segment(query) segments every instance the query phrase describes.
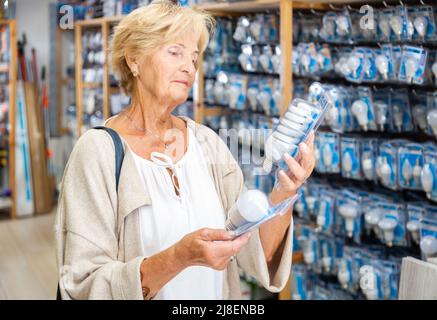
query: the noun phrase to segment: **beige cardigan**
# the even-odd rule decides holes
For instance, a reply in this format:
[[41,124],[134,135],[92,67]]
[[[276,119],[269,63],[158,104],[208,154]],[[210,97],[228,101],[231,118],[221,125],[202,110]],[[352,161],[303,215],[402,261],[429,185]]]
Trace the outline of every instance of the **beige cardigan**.
[[[61,294],[63,299],[143,299],[140,278],[140,266],[144,258],[141,250],[138,208],[151,204],[151,200],[140,179],[131,150],[125,143],[125,156],[121,171],[118,194],[115,185],[115,155],[113,143],[109,135],[102,130],[88,130],[77,142],[72,152],[64,173],[55,225],[56,242]],[[263,251],[258,231],[253,232],[249,242],[226,268],[223,295],[224,299],[241,299],[239,267],[255,278],[270,292],[278,292],[284,288],[290,275],[292,251],[292,241],[293,227],[289,227],[281,257],[276,265],[268,268]],[[209,163],[208,167],[226,213],[230,209],[243,189],[243,178],[241,170],[225,144],[211,129],[184,118],[188,125],[194,132]]]

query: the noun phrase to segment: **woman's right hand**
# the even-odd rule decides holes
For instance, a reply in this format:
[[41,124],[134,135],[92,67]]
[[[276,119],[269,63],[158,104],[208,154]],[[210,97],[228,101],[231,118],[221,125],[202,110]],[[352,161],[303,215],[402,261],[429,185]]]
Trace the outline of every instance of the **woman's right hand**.
[[222,229],[216,229],[204,228],[188,234],[182,238],[179,242],[175,244],[175,250],[176,258],[180,260],[183,265],[190,266],[205,266],[217,270],[224,270],[227,266],[233,256],[237,254],[248,242],[250,237],[250,233],[241,236],[236,238],[233,233]]

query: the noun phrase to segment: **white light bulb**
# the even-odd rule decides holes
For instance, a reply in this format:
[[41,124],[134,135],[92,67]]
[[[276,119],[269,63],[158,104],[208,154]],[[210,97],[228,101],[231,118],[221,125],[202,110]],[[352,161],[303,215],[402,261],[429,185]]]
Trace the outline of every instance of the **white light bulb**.
[[329,144],[325,144],[323,147],[323,162],[326,167],[326,168],[330,168],[332,164],[333,156],[333,154],[331,148]]
[[413,175],[414,181],[419,181],[421,175],[422,169],[422,168],[419,163],[419,158],[417,158],[416,161],[415,165],[413,169]]
[[339,62],[339,68],[338,66],[339,72],[339,73],[343,75],[345,77],[354,71],[352,70],[347,62],[349,60],[346,58],[341,58]]
[[240,64],[243,69],[243,70],[248,71],[247,68],[248,70],[247,66],[249,61],[249,56],[243,53],[238,56],[238,60]]
[[375,104],[375,111],[376,115],[375,119],[376,123],[381,131],[384,131],[384,127],[387,121],[387,116],[388,104],[379,102]]
[[311,62],[310,57],[306,54],[302,54],[301,58],[301,62],[303,66],[305,72],[307,73],[309,72],[310,62]]
[[384,80],[388,80],[389,64],[388,58],[384,55],[377,55],[377,56],[375,59],[375,63],[379,73],[381,74]]
[[394,230],[396,227],[398,223],[395,219],[388,218],[384,218],[378,222],[378,227],[381,229],[383,233],[385,242],[388,247],[392,247],[393,246],[394,234]]
[[348,287],[351,277],[350,273],[347,267],[347,263],[345,259],[342,259],[340,265],[339,270],[337,276],[339,281],[341,285],[345,290]]
[[353,165],[353,161],[351,156],[349,152],[346,152],[342,159],[342,165],[344,170],[346,174],[346,177],[349,177],[351,173]]
[[331,127],[331,128],[335,128],[338,121],[338,119],[339,113],[337,108],[332,104],[328,111],[328,113],[326,117],[327,119],[327,121]]
[[434,257],[437,253],[437,239],[434,237],[430,235],[427,235],[422,238],[420,242],[420,246],[421,250],[427,258],[432,257]]
[[410,220],[406,225],[407,230],[411,233],[412,238],[413,242],[418,243],[419,243],[420,237],[420,222],[416,220]]
[[379,22],[379,26],[381,31],[383,34],[385,39],[390,39],[391,29],[390,25],[389,20],[385,19],[381,19]]
[[303,255],[305,264],[309,266],[313,264],[315,260],[315,254],[313,248],[313,241],[310,239],[308,239],[304,241],[303,248]]
[[344,15],[339,15],[341,16],[337,16],[336,22],[337,28],[337,33],[342,36],[344,36],[348,34],[349,32],[349,23],[347,17]]
[[266,194],[258,190],[248,190],[240,195],[235,204],[230,210],[229,217],[226,222],[226,226],[227,230],[236,230],[240,226],[247,222],[258,222],[268,214],[269,206],[269,202]]
[[308,206],[308,210],[311,215],[312,213],[313,215],[315,206],[317,199],[317,198],[312,196],[308,196],[306,199],[306,201]]
[[263,26],[259,21],[252,21],[250,24],[249,28],[252,35],[257,42],[259,42]]
[[368,114],[368,107],[366,103],[364,101],[360,100],[356,100],[352,105],[352,112],[355,117],[356,117],[361,128],[365,131],[367,131],[368,121],[369,123]]
[[402,132],[403,118],[403,112],[399,105],[393,105],[393,115],[395,126],[398,131],[398,132]]
[[412,82],[416,75],[417,69],[418,69],[418,65],[415,59],[410,58],[409,60],[408,58],[405,64],[406,80],[410,83]]
[[278,55],[273,55],[271,58],[271,60],[273,68],[274,73],[280,73],[281,67],[281,57]]
[[270,70],[270,57],[264,54],[259,56],[259,61],[264,72],[269,72]]
[[377,281],[376,282],[377,277],[374,270],[371,266],[367,265],[363,265],[360,269],[359,273],[360,273],[361,278],[360,279],[360,287],[366,297],[367,300],[377,300],[378,298]]
[[249,102],[250,107],[252,111],[257,111],[257,99],[258,89],[256,88],[249,88],[247,91],[247,98]]
[[391,175],[392,171],[390,166],[388,163],[387,158],[383,158],[383,163],[380,169],[382,182],[387,186],[389,185]]
[[407,25],[407,30],[409,39],[411,39],[413,37],[415,30],[414,23],[410,20],[408,20]]
[[432,109],[434,110],[429,111],[427,115],[427,120],[428,124],[432,129],[432,131],[435,137],[437,137],[437,109]]
[[322,263],[324,270],[328,273],[330,272],[331,266],[331,258],[329,255],[328,249],[328,245],[326,242],[323,247],[323,252]]
[[403,26],[403,22],[401,17],[396,15],[392,16],[391,16],[389,20],[390,26],[393,31],[399,40],[401,39],[402,32]]
[[349,68],[352,72],[352,76],[355,78],[359,77],[358,76],[358,69],[361,63],[360,59],[355,55],[352,55],[348,58],[347,63]]
[[415,18],[413,23],[414,25],[414,27],[418,33],[421,39],[424,40],[425,37],[427,32],[428,26],[428,20],[423,16],[419,16]]
[[374,229],[378,224],[381,218],[383,213],[381,209],[377,208],[375,208],[365,213],[365,217],[364,215],[365,221],[365,225],[368,230]]
[[282,106],[283,100],[281,92],[276,90],[277,91],[274,91],[273,95],[272,99],[273,97],[274,104],[278,110],[280,110]]
[[318,53],[317,56],[317,62],[321,70],[322,69],[324,68],[325,61],[325,57],[322,53]]
[[270,115],[270,109],[271,95],[265,91],[261,91],[257,96],[257,99],[262,108],[267,115]]
[[335,22],[331,20],[326,20],[324,24],[324,28],[327,35],[334,35],[335,31]]
[[432,71],[434,75],[434,77],[437,83],[437,62],[435,62],[432,66]]
[[339,206],[339,212],[341,216],[345,219],[345,224],[347,236],[349,238],[353,237],[354,229],[354,225],[355,219],[358,215],[358,211],[356,207],[351,205],[346,204]]
[[326,219],[324,214],[318,214],[317,217],[316,221],[318,228],[316,229],[321,230],[322,230],[326,222]]
[[229,91],[228,93],[229,95],[229,105],[231,109],[237,109],[238,105],[238,101],[241,94],[241,92],[239,88],[235,86],[232,86]]
[[413,169],[409,161],[406,159],[403,164],[402,167],[402,177],[403,177],[405,181],[407,186],[411,185],[410,184],[410,180],[412,179],[413,175]]
[[415,105],[412,110],[412,114],[420,130],[425,131],[427,126],[426,111],[426,106],[422,105]]
[[421,174],[421,182],[423,190],[427,193],[429,199],[433,190],[434,183],[434,179],[433,174],[431,168],[429,164],[425,164],[423,168]]
[[368,156],[364,156],[362,162],[362,166],[364,175],[367,180],[372,180],[373,178],[373,164],[372,159]]
[[298,202],[294,205],[294,209],[298,214],[298,216],[302,218],[303,217],[304,209],[304,203],[302,202]]

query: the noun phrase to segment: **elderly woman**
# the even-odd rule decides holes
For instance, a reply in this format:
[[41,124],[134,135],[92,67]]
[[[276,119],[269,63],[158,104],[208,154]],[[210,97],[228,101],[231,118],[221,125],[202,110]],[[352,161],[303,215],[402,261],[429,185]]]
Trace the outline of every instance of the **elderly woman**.
[[[155,1],[150,5],[137,9],[123,19],[115,30],[112,45],[112,66],[120,81],[120,86],[131,98],[131,104],[122,113],[107,120],[105,125],[118,133],[122,139],[125,154],[117,189],[114,172],[114,145],[108,133],[102,130],[90,130],[81,136],[72,153],[63,178],[56,224],[57,255],[60,272],[60,290],[63,299],[234,299],[241,298],[239,268],[256,278],[267,290],[278,293],[286,284],[290,273],[293,229],[290,212],[263,225],[256,231],[236,238],[224,228],[227,214],[243,189],[242,172],[224,143],[213,131],[186,118],[172,116],[173,109],[185,101],[194,82],[199,55],[205,50],[213,24],[212,18],[205,13],[165,1]],[[300,160],[285,157],[289,171],[279,173],[281,188],[274,188],[269,199],[274,205],[295,194],[297,189],[310,175],[314,167],[313,140],[312,134],[309,142],[300,146]]]

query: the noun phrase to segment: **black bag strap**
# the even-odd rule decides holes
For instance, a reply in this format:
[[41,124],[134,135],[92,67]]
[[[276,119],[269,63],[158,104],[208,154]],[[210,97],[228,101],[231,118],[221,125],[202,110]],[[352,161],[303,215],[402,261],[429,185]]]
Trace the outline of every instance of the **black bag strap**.
[[[105,130],[111,137],[113,141],[115,149],[115,169],[116,187],[117,192],[118,190],[119,181],[121,170],[121,169],[124,157],[124,150],[122,141],[118,133],[114,130],[110,128],[102,126],[98,126],[93,129],[101,130]],[[56,300],[62,300],[59,283],[58,284]]]
[[114,130],[110,128],[102,126],[98,126],[93,129],[101,130],[105,130],[111,137],[113,141],[115,149],[115,169],[116,187],[117,192],[118,190],[119,181],[121,169],[124,157],[124,150],[122,141],[118,133]]

